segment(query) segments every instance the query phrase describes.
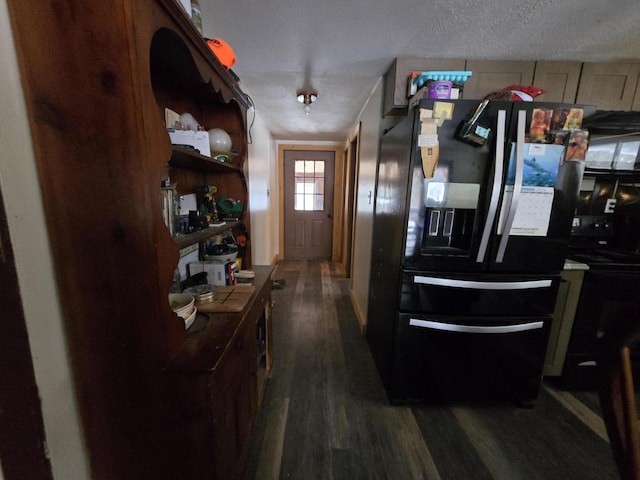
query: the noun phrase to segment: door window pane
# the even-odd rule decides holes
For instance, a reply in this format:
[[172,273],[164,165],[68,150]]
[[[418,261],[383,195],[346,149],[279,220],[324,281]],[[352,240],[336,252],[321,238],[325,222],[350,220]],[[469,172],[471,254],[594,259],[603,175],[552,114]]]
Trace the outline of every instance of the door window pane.
[[296,160],[294,170],[295,180],[294,209],[301,211],[324,211],[324,161],[304,160]]

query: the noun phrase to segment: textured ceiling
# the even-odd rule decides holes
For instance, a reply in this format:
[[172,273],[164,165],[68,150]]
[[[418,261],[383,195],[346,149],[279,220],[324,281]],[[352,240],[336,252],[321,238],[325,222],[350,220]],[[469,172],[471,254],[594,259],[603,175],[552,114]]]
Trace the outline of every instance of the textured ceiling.
[[[589,61],[640,60],[640,9],[636,0],[543,0],[524,2],[509,0],[480,1],[476,0],[421,1],[415,0],[200,0],[205,37],[222,37],[233,49],[238,59],[232,70],[240,77],[242,87],[253,99],[257,113],[277,140],[324,141],[344,141],[376,83],[397,56],[445,58],[521,60],[566,60]],[[295,92],[306,85],[318,91],[318,98],[309,116],[305,116]]]

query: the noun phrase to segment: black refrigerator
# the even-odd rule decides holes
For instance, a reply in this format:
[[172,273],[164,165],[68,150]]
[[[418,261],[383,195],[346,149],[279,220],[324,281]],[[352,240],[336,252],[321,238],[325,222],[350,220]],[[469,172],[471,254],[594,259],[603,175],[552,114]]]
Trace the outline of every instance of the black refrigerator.
[[585,132],[580,129],[581,120],[595,113],[595,107],[544,103],[460,100],[423,100],[381,138],[376,184],[370,285],[366,337],[391,403],[399,404],[411,401],[443,401],[493,398],[510,399],[524,406],[533,405],[539,390],[549,331],[584,165]]

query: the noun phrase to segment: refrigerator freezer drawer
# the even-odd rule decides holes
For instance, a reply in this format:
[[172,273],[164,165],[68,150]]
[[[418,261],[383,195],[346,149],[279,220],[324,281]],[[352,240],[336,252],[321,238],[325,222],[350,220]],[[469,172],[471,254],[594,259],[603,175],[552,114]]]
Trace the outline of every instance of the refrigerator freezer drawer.
[[415,315],[399,314],[397,318],[396,346],[389,395],[394,404],[414,400],[429,401],[484,398],[509,399],[519,403],[532,403],[538,395],[551,321],[551,317],[470,317]]
[[424,272],[408,272],[403,272],[400,296],[400,311],[428,314],[449,315],[472,315],[525,316],[548,315],[553,314],[560,276],[504,275],[488,275],[432,274]]

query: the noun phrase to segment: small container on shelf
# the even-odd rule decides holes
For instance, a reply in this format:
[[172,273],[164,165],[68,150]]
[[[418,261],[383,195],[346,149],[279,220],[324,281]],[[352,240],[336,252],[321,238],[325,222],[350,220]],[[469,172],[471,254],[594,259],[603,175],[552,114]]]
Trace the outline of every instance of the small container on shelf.
[[427,84],[428,94],[428,98],[433,99],[450,99],[452,86],[452,82],[444,80],[442,81],[429,81]]
[[195,300],[195,304],[198,305],[212,301],[216,290],[216,286],[212,284],[201,284],[203,285],[198,285],[185,289],[183,292],[193,296]]
[[193,24],[201,35],[203,35],[202,18],[202,14],[199,0],[191,0],[191,20]]
[[178,231],[179,225],[179,196],[176,190],[176,184],[169,183],[169,179],[162,182],[161,191],[161,202],[163,218],[164,222],[168,229],[171,236],[175,236]]

